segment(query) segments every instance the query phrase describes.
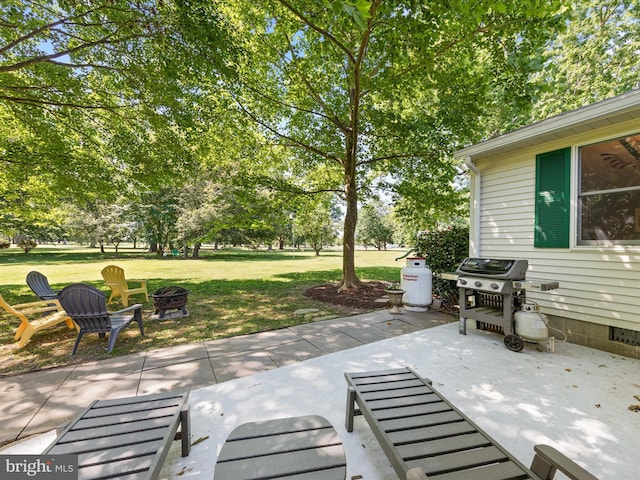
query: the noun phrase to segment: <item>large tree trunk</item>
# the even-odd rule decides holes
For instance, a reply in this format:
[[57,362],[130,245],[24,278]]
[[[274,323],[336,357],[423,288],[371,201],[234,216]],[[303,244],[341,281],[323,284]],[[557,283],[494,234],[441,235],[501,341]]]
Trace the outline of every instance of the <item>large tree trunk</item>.
[[355,176],[353,174],[345,187],[346,201],[346,212],[344,222],[343,251],[343,276],[341,284],[340,291],[351,288],[356,288],[362,285],[356,274],[355,267],[355,234],[357,222],[357,190],[356,185]]
[[[357,170],[358,137],[359,127],[359,111],[361,95],[360,81],[362,56],[358,56],[357,60],[349,65],[351,72],[349,92],[349,127],[345,133],[345,149],[344,170],[346,209],[344,225],[343,252],[343,277],[339,291],[362,286],[362,282],[358,279],[355,269],[355,236],[358,212],[358,195],[356,174]],[[363,34],[362,41],[363,46],[368,43],[370,31],[367,29]]]
[[339,291],[359,287],[363,284],[357,277],[355,269],[355,236],[358,213],[358,194],[356,176],[357,142],[357,128],[352,128],[357,125],[359,95],[357,88],[352,88],[350,92],[351,114],[350,122],[352,127],[345,136],[346,150],[345,154],[344,169],[346,208],[343,237],[343,277]]
[[355,233],[357,221],[357,195],[355,191],[347,188],[346,192],[347,196],[347,207],[344,221],[343,244],[343,276],[340,289],[354,288],[357,283],[357,278],[355,270]]

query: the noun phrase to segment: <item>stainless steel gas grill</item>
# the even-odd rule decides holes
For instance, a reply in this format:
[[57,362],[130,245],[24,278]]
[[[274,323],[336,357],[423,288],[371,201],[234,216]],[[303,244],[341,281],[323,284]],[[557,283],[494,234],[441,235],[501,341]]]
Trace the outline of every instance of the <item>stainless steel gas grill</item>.
[[516,334],[514,315],[526,300],[526,289],[544,291],[559,288],[558,282],[542,282],[533,280],[529,281],[525,279],[529,261],[521,259],[516,260],[475,258],[467,258],[461,263],[453,276],[449,275],[447,279],[455,279],[459,292],[460,314],[460,334],[466,334],[466,322],[467,318],[475,319],[478,329],[486,329],[502,332],[505,336],[504,343],[510,350],[519,351],[524,348],[524,340]]

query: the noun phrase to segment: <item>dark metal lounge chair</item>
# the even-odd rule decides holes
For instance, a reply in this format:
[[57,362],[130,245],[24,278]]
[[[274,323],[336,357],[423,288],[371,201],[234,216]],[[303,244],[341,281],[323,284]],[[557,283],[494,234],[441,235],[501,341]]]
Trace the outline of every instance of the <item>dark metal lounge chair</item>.
[[137,321],[140,332],[144,337],[144,330],[141,311],[142,305],[136,304],[115,312],[107,312],[105,294],[91,285],[77,283],[66,286],[59,293],[59,300],[63,308],[79,327],[79,332],[73,348],[72,355],[76,353],[80,340],[85,333],[98,333],[101,337],[109,332],[108,353],[113,350],[118,334],[132,322]]
[[144,480],[158,478],[169,450],[174,439],[181,439],[182,457],[188,456],[190,452],[190,421],[188,401],[189,391],[182,391],[108,400],[95,401],[71,422],[45,451],[46,455],[78,454],[78,470],[77,475],[78,480],[101,479]]
[[27,274],[26,278],[26,282],[32,291],[42,300],[46,300],[57,299],[58,293],[52,289],[50,285],[46,276],[39,272],[35,271],[32,271]]
[[434,389],[430,381],[421,377],[414,371],[408,368],[357,373],[345,373],[348,389],[346,419],[346,430],[353,431],[354,414],[360,414],[364,416],[399,477],[404,480],[420,480],[445,478],[449,480],[501,480],[508,479],[531,480],[553,480],[557,469],[573,480],[598,480],[593,475],[561,453],[548,445],[536,445],[534,458],[530,468],[525,466]]

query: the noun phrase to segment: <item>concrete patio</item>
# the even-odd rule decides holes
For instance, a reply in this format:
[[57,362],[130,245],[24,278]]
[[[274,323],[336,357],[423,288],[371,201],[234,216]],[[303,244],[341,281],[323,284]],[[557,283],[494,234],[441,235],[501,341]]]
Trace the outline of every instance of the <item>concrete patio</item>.
[[[635,460],[640,429],[640,414],[628,408],[640,402],[640,361],[567,343],[557,343],[555,353],[548,353],[529,343],[523,352],[515,353],[505,348],[499,335],[475,330],[470,322],[468,336],[459,335],[457,323],[445,323],[432,317],[435,311],[417,315],[426,324],[441,323],[433,328],[406,327],[411,331],[401,335],[389,334],[375,341],[350,348],[336,340],[347,341],[343,335],[322,334],[324,327],[314,324],[319,331],[305,333],[335,346],[335,352],[319,356],[298,355],[298,359],[278,368],[264,369],[264,347],[238,354],[237,365],[247,376],[205,386],[193,381],[190,369],[174,364],[166,366],[158,356],[156,372],[140,383],[143,393],[174,387],[194,386],[190,397],[193,447],[188,458],[180,457],[179,441],[172,448],[161,478],[174,479],[212,479],[218,452],[229,433],[240,424],[253,421],[310,414],[323,415],[333,424],[343,441],[347,460],[347,479],[384,480],[397,478],[366,423],[358,416],[353,434],[344,429],[346,390],[343,372],[383,369],[408,365],[432,380],[437,389],[525,464],[529,464],[533,456],[533,444],[546,443],[559,449],[602,480],[634,480],[638,478]],[[2,453],[37,453],[56,436],[51,432],[6,448]],[[377,334],[401,322],[408,324],[409,316],[376,323],[372,317],[384,318],[384,312],[369,316],[351,317],[340,320],[362,326],[366,320],[374,323]],[[105,391],[90,387],[94,398]],[[290,353],[296,345],[279,344]],[[228,347],[217,345],[220,355]]]
[[391,315],[388,310],[380,310],[365,314],[319,321],[268,332],[141,352],[99,361],[0,378],[0,425],[0,445],[51,430],[70,420],[93,400],[133,396],[185,388],[195,389],[300,362],[308,359],[454,321],[455,317],[438,311],[422,312],[406,312],[402,315]]

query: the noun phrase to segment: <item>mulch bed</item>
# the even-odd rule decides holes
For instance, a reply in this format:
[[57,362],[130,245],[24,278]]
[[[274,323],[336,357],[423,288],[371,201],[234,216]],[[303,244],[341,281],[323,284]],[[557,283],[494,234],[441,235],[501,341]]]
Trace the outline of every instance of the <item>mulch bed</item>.
[[339,284],[326,284],[314,287],[309,289],[304,292],[305,296],[314,300],[325,303],[347,307],[359,310],[374,310],[388,307],[388,304],[384,302],[375,302],[385,295],[384,290],[389,284],[382,282],[366,282],[363,287],[355,289],[348,289],[339,293]]

